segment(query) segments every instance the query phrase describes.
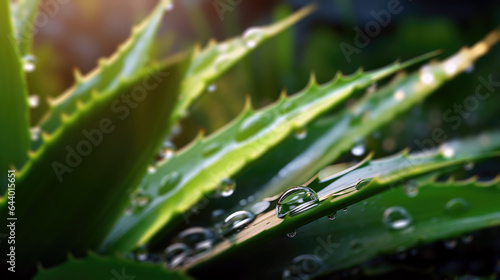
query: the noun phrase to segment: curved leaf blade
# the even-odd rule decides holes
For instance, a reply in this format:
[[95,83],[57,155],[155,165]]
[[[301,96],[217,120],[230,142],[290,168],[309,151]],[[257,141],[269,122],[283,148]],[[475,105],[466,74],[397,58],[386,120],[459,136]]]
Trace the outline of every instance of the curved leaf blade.
[[92,255],[82,260],[72,259],[61,265],[47,270],[42,270],[32,279],[38,280],[79,279],[85,280],[90,279],[100,280],[121,279],[161,279],[184,280],[190,278],[177,271],[176,272],[168,271],[163,266],[146,263],[141,263],[116,257],[109,257],[105,258]]
[[[160,25],[167,6],[171,4],[171,0],[161,0],[148,17],[141,22],[138,26],[133,28],[131,36],[118,49],[110,58],[100,60],[98,67],[84,77],[75,70],[75,84],[60,96],[53,100],[50,100],[51,109],[43,118],[40,125],[42,131],[48,133],[52,133],[62,124],[62,115],[70,115],[77,110],[77,104],[81,102],[86,103],[91,99],[92,92],[96,91],[100,93],[113,92],[123,86],[123,82],[137,76],[138,69],[142,69],[148,61],[148,54],[153,44],[157,29]],[[43,144],[43,138],[32,142],[31,148],[35,150]]]
[[[0,129],[5,134],[0,139],[0,167],[4,170],[12,169],[10,167],[20,168],[28,158],[28,151],[30,139],[29,128],[29,111],[27,87],[23,70],[23,63],[15,42],[13,36],[13,28],[11,20],[10,5],[11,1],[1,1],[0,5],[0,34],[2,34],[0,41],[0,63],[2,66],[0,72]],[[5,190],[7,183],[3,181],[0,190]]]
[[143,190],[154,198],[150,204],[135,215],[123,216],[102,245],[102,249],[106,251],[120,250],[126,251],[146,242],[163,226],[175,218],[179,219],[184,211],[196,203],[205,193],[214,191],[222,179],[230,177],[247,164],[257,158],[297,128],[302,126],[344,99],[357,89],[365,87],[378,80],[430,56],[426,55],[402,64],[397,63],[369,73],[359,72],[350,77],[337,76],[332,82],[318,86],[314,80],[300,93],[289,98],[285,96],[274,105],[254,113],[249,104],[239,117],[216,134],[208,138],[199,137],[194,143],[172,158],[157,167],[157,173],[146,175]]
[[[319,191],[320,204],[292,217],[288,215],[283,219],[277,218],[274,209],[259,216],[255,220],[248,228],[236,234],[230,240],[226,239],[217,245],[211,253],[203,256],[196,262],[187,265],[187,269],[197,269],[204,266],[222,259],[236,250],[240,250],[251,247],[271,239],[281,236],[315,220],[328,215],[362,200],[373,196],[387,189],[398,181],[414,177],[422,174],[480,159],[500,155],[500,132],[484,133],[478,137],[447,142],[438,149],[408,155],[406,152],[389,158],[365,161],[362,165],[341,176],[333,176],[322,180],[316,179],[307,186]],[[362,180],[366,180],[370,182],[362,188],[358,190],[356,184]],[[456,152],[451,156],[448,149],[452,149]]]

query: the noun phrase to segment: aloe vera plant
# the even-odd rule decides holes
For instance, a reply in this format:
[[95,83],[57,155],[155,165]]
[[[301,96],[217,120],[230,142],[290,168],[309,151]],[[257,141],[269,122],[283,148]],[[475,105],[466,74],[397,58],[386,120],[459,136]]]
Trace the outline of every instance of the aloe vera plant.
[[[495,30],[471,47],[464,47],[454,55],[441,61],[427,61],[440,53],[435,51],[372,70],[360,69],[348,76],[338,72],[329,82],[319,83],[313,73],[304,89],[290,96],[285,89],[277,100],[262,108],[256,108],[248,94],[241,113],[223,127],[207,135],[202,130],[190,143],[175,151],[171,142],[183,118],[189,118],[194,103],[218,81],[262,45],[312,13],[317,7],[308,6],[270,25],[249,28],[242,35],[219,42],[212,40],[204,47],[188,48],[161,61],[149,57],[162,21],[176,10],[172,0],[160,0],[145,19],[132,29],[130,37],[108,58],[99,60],[98,66],[85,76],[75,69],[73,85],[56,97],[48,100],[49,108],[34,127],[30,127],[29,87],[27,65],[32,46],[30,21],[34,20],[39,2],[34,0],[12,1],[1,1],[0,31],[4,34],[0,47],[0,93],[0,128],[12,136],[0,139],[1,166],[7,174],[0,203],[1,218],[9,223],[9,247],[2,240],[1,245],[7,252],[2,273],[9,279],[147,279],[234,278],[281,277],[285,279],[308,279],[349,268],[378,257],[439,240],[453,238],[469,232],[499,225],[500,218],[494,202],[499,196],[498,176],[484,183],[477,179],[439,181],[440,176],[452,175],[463,166],[500,156],[500,132],[489,128],[476,136],[462,137],[419,151],[404,150],[386,158],[371,153],[362,160],[341,164],[336,163],[357,143],[401,116],[478,61],[500,40],[500,30]],[[241,262],[263,267],[262,259],[257,257],[262,246],[271,246],[273,259],[266,275],[257,270],[241,276],[230,270],[224,276],[215,271],[228,265],[238,268]],[[319,234],[334,240],[336,255],[328,248],[321,256],[309,242]],[[209,212],[223,200],[230,201],[227,214],[210,219],[205,216],[192,215],[193,210]],[[248,199],[232,201],[225,197],[237,197],[239,192],[252,194]],[[349,208],[349,216],[336,218],[335,213]],[[248,178],[257,178],[260,183],[250,186],[254,182]],[[421,209],[422,203],[430,203],[429,207]],[[306,262],[315,268],[304,269]],[[375,82],[384,86],[373,89]],[[342,108],[347,101],[354,105]]]

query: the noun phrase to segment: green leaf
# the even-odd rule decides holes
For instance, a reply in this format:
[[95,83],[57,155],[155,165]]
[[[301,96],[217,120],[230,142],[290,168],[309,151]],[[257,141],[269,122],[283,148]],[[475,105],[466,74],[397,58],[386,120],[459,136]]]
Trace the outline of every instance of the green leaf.
[[[340,210],[333,221],[324,217],[297,230],[295,238],[278,238],[266,244],[266,258],[273,261],[263,265],[261,260],[251,257],[260,254],[259,249],[247,250],[244,256],[247,268],[258,265],[278,277],[287,268],[293,265],[292,259],[301,255],[307,257],[308,265],[318,268],[307,275],[309,279],[334,271],[343,270],[381,256],[398,252],[420,245],[440,240],[452,239],[480,229],[500,225],[500,210],[495,203],[500,199],[500,178],[487,182],[477,182],[475,178],[464,181],[435,182],[435,176],[427,176],[406,182],[419,192],[413,197],[408,196],[404,190],[406,183],[349,206],[346,212]],[[395,230],[390,223],[384,223],[384,213],[395,213],[393,207],[402,207],[409,215],[409,225]],[[259,273],[248,269],[249,278],[256,277]],[[203,273],[204,269],[194,271],[194,277]],[[240,262],[240,257],[236,256],[230,262]],[[232,265],[226,261],[225,265]]]
[[102,247],[106,251],[126,251],[146,242],[160,229],[173,219],[180,220],[185,211],[191,207],[207,193],[214,191],[222,179],[230,177],[246,165],[258,158],[271,147],[275,145],[296,129],[302,127],[316,117],[344,99],[357,89],[365,87],[376,81],[430,56],[426,55],[402,64],[397,63],[379,70],[367,73],[359,72],[349,77],[338,76],[331,82],[320,86],[312,79],[308,86],[300,93],[289,98],[285,95],[275,104],[259,111],[253,111],[248,103],[242,114],[222,130],[208,138],[200,137],[176,156],[159,165],[156,173],[147,175],[142,190],[154,198],[151,203],[133,215],[123,216],[107,238]]
[[[77,109],[78,102],[87,103],[91,98],[91,94],[94,90],[100,93],[107,92],[113,92],[119,89],[125,81],[132,78],[137,75],[138,70],[143,68],[148,61],[148,54],[153,44],[157,29],[160,25],[167,6],[171,4],[171,0],[161,0],[147,18],[138,26],[133,28],[132,33],[128,40],[118,47],[118,50],[108,59],[101,59],[98,67],[84,77],[75,69],[75,84],[60,96],[53,100],[48,100],[51,108],[41,121],[41,131],[48,133],[52,133],[61,125],[63,116],[73,114]],[[31,147],[34,151],[41,146],[43,142],[40,138],[32,143]]]
[[[51,135],[44,135],[44,143],[16,177],[15,216],[21,221],[16,227],[16,241],[24,245],[18,247],[16,252],[18,268],[29,271],[37,261],[45,265],[52,265],[64,260],[67,251],[77,256],[84,255],[86,250],[96,248],[127,205],[131,191],[139,185],[141,179],[166,136],[169,120],[184,72],[182,64],[175,60],[170,67],[160,72],[153,72],[149,77],[140,72],[134,78],[120,83],[122,85],[118,90],[95,94],[85,104],[81,104],[73,114],[64,120],[61,126]],[[7,217],[8,209],[4,199],[4,204],[0,211],[1,217]],[[122,93],[131,94],[130,104],[122,99]],[[35,228],[38,234],[32,233]]]
[[[464,48],[456,54],[441,62],[436,62],[423,66],[420,70],[408,75],[401,75],[388,85],[372,93],[368,94],[354,106],[332,117],[318,121],[308,127],[308,135],[304,140],[289,139],[263,158],[261,162],[266,162],[270,159],[284,157],[290,160],[276,174],[269,182],[262,187],[261,198],[276,194],[292,186],[301,184],[309,179],[320,169],[338,159],[345,152],[355,145],[356,141],[368,135],[393,120],[398,116],[423,100],[446,82],[454,78],[477,60],[485,51],[499,40],[500,31],[495,31],[471,48]],[[425,84],[422,79],[431,77],[434,79],[432,83]]]
[[326,216],[385,190],[400,180],[405,180],[426,173],[484,158],[500,155],[500,132],[483,133],[477,137],[447,142],[438,149],[408,155],[407,151],[392,157],[375,160],[368,159],[357,166],[346,172],[342,172],[321,180],[317,178],[307,186],[316,190],[320,201],[317,205],[303,212],[293,216],[287,215],[282,219],[277,217],[274,209],[258,216],[248,228],[223,241],[217,245],[211,253],[204,256],[196,263],[190,266],[202,266],[221,259],[236,251],[252,247],[274,238],[281,236],[311,222]]
[[275,36],[312,12],[316,7],[310,5],[300,10],[292,15],[281,21],[272,25],[261,27],[254,27],[247,30],[242,37],[237,37],[223,42],[217,43],[212,40],[204,50],[196,50],[193,54],[192,63],[189,68],[183,81],[180,96],[171,119],[171,126],[175,125],[180,118],[186,115],[189,107],[207,88],[211,84],[235,64],[262,44],[269,39]]
[[174,272],[166,270],[163,266],[149,263],[141,263],[116,257],[109,257],[105,258],[96,256],[92,254],[82,260],[74,259],[70,259],[65,263],[59,266],[46,270],[40,270],[37,275],[32,279],[37,280],[65,280],[69,279],[80,280],[86,280],[90,279],[101,280],[108,280],[112,279],[116,280],[135,279],[170,279],[174,280],[191,279],[178,271]]
[[[0,63],[1,67],[0,72],[0,129],[3,134],[0,140],[0,168],[5,171],[9,169],[13,166],[19,169],[28,157],[27,153],[30,141],[29,126],[29,112],[27,88],[23,70],[23,63],[17,48],[13,35],[13,30],[10,11],[10,1],[1,1],[0,5],[0,34],[2,34],[0,41]],[[5,190],[6,186],[6,182],[2,181],[1,191]]]
[[[30,51],[34,35],[38,32],[37,26],[35,24],[35,19],[40,1],[38,0],[17,0],[12,6],[12,11],[14,23],[15,34],[15,38],[19,51],[22,56],[28,54]],[[59,7],[61,5],[58,1],[54,5]],[[47,13],[43,15],[47,18]]]

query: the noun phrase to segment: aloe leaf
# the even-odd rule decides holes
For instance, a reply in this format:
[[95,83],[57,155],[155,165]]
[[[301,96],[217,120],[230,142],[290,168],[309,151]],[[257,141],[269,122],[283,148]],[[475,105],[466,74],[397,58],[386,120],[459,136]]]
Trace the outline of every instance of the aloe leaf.
[[310,5],[298,11],[292,15],[281,21],[271,25],[262,27],[254,27],[250,28],[244,33],[242,37],[237,37],[218,43],[211,41],[207,47],[201,50],[197,50],[193,53],[192,62],[183,81],[180,96],[171,119],[171,126],[175,125],[180,118],[186,115],[189,107],[214,81],[228,70],[235,64],[262,44],[269,39],[275,36],[294,24],[309,14],[315,9],[315,6]]
[[222,258],[232,252],[253,246],[274,238],[281,236],[317,219],[331,214],[339,210],[383,191],[399,181],[434,171],[471,161],[500,155],[500,132],[483,133],[477,137],[451,141],[444,144],[437,149],[416,153],[409,155],[406,151],[393,157],[375,160],[368,159],[348,172],[337,174],[321,180],[317,178],[307,186],[316,190],[320,201],[316,206],[309,209],[292,217],[288,214],[282,219],[277,217],[274,209],[259,216],[255,220],[247,229],[223,241],[216,246],[212,253],[202,256],[198,265],[203,265],[203,260],[213,262],[218,258]]
[[130,260],[123,259],[116,257],[101,257],[91,254],[83,260],[70,258],[66,263],[50,269],[41,269],[33,280],[82,279],[108,280],[113,279],[117,280],[148,279],[177,279],[181,280],[190,278],[178,271],[174,272],[166,270],[163,266],[149,263],[142,263]]
[[[128,40],[118,47],[118,49],[109,59],[100,59],[98,67],[84,77],[75,69],[75,84],[60,96],[53,100],[49,100],[50,110],[43,118],[40,125],[41,131],[48,133],[54,132],[61,124],[61,116],[65,114],[70,115],[77,110],[77,105],[80,101],[84,103],[91,99],[91,94],[94,90],[100,93],[109,92],[114,92],[122,86],[123,82],[137,75],[138,70],[143,68],[148,61],[148,54],[153,44],[156,32],[161,23],[163,16],[167,7],[171,4],[171,0],[161,0],[147,18],[143,20],[141,24],[133,28],[132,33]],[[31,149],[36,150],[43,143],[43,139],[40,138],[32,142]]]
[[[166,134],[170,117],[184,71],[184,64],[177,61],[162,72],[154,72],[148,77],[139,72],[135,78],[119,83],[123,86],[115,91],[94,94],[85,104],[80,104],[76,112],[64,118],[62,125],[51,135],[44,134],[44,145],[31,155],[30,160],[16,177],[16,206],[15,216],[23,222],[16,225],[17,241],[24,245],[18,247],[16,254],[19,258],[18,266],[28,271],[37,260],[44,265],[56,264],[65,258],[67,251],[79,256],[85,254],[85,250],[96,248],[102,241],[107,232],[123,211],[130,198],[131,191],[137,186],[160,146]],[[0,209],[1,218],[10,213],[5,203]],[[128,102],[123,100],[123,93],[130,97]],[[32,234],[33,228],[37,228],[37,235]]]
[[[25,55],[29,53],[32,43],[34,35],[38,32],[37,27],[35,23],[35,19],[40,1],[38,0],[20,0],[15,2],[12,6],[12,10],[15,33],[15,39],[17,43],[18,48],[21,55]],[[60,5],[57,1],[54,5],[58,6]],[[52,7],[48,8],[52,10]],[[46,13],[44,16],[47,17]]]
[[[4,134],[0,139],[0,167],[5,171],[13,167],[20,168],[27,158],[27,153],[30,141],[29,126],[29,112],[27,88],[23,70],[23,63],[13,37],[13,28],[11,20],[10,7],[10,1],[1,1],[0,12],[0,34],[2,34],[0,41],[0,66],[2,64],[0,78],[0,129]],[[2,181],[1,191],[5,190],[6,186],[6,182]]]
[[[289,155],[293,155],[292,159],[271,178],[267,184],[262,187],[263,191],[259,196],[264,197],[272,195],[292,186],[300,184],[312,177],[318,170],[333,162],[352,147],[356,141],[370,134],[391,121],[396,117],[424,99],[446,82],[454,78],[472,64],[500,39],[500,30],[496,30],[488,35],[485,39],[470,48],[464,48],[456,54],[441,62],[436,62],[423,66],[420,70],[408,75],[402,75],[383,88],[368,94],[354,106],[333,117],[319,121],[308,127],[308,136],[302,140],[290,139],[268,155],[269,158],[278,157],[277,153],[284,151]],[[294,154],[294,147],[301,148]]]
[[320,86],[312,79],[308,86],[300,93],[289,98],[284,95],[276,104],[255,112],[248,103],[241,115],[219,132],[208,138],[201,137],[177,155],[158,166],[156,173],[147,175],[142,189],[155,199],[135,215],[123,216],[115,226],[101,248],[106,251],[126,251],[146,242],[160,229],[174,218],[181,219],[183,213],[201,199],[204,193],[215,191],[222,179],[230,177],[251,161],[253,161],[296,129],[302,127],[316,117],[344,99],[357,89],[365,87],[378,80],[432,55],[429,54],[402,64],[397,63],[369,73],[359,72],[349,77],[337,76],[333,81]]
[[[480,229],[500,225],[500,211],[495,203],[500,197],[500,177],[488,182],[477,182],[475,178],[463,181],[436,182],[434,174],[413,180],[349,206],[346,212],[340,210],[333,221],[326,218],[319,219],[297,230],[294,238],[276,238],[266,246],[266,258],[272,260],[267,266],[252,256],[261,254],[258,249],[246,251],[245,257],[246,267],[254,267],[258,262],[262,270],[274,272],[270,277],[279,277],[287,268],[295,266],[292,260],[301,255],[308,261],[308,267],[316,267],[298,279],[309,279],[334,271],[343,270],[381,256],[411,249],[416,246],[436,241],[456,238]],[[407,213],[409,216],[399,215],[399,224],[393,224],[389,218],[384,219],[384,215],[390,217],[389,213]],[[404,190],[410,183],[414,194],[410,196]],[[230,267],[232,262],[239,262],[241,258],[237,257],[223,264]],[[242,272],[249,278],[255,277],[252,270]],[[199,275],[204,270],[198,270],[193,276]],[[300,264],[295,264],[299,270]]]

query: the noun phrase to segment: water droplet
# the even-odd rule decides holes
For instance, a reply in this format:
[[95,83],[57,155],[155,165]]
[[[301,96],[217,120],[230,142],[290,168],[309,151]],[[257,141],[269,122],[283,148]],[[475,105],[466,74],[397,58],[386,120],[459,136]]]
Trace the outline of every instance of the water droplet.
[[472,162],[469,162],[464,165],[464,169],[467,171],[469,171],[473,169],[474,167],[474,162],[470,161]]
[[449,240],[444,242],[443,244],[446,249],[451,250],[455,248],[457,244],[457,241],[453,239],[454,240]]
[[360,251],[362,247],[362,243],[359,240],[356,239],[352,240],[349,244],[350,248],[354,251]]
[[415,197],[418,195],[418,191],[419,191],[417,182],[414,180],[409,180],[403,185],[403,189],[405,193],[408,197]]
[[148,258],[149,257],[149,253],[146,247],[147,246],[141,246],[134,251],[134,255],[136,260],[141,262],[145,262]]
[[124,212],[125,217],[126,216],[129,216],[133,214],[134,210],[134,206],[131,204],[127,206]]
[[372,179],[370,178],[367,178],[363,179],[359,181],[358,182],[355,187],[358,191],[362,189],[370,183]]
[[435,78],[434,75],[428,66],[427,67],[423,67],[420,74],[420,81],[424,84],[429,85],[434,83],[435,82]]
[[452,147],[446,146],[442,146],[441,149],[441,153],[442,153],[444,157],[449,158],[453,157],[455,155],[455,151]]
[[259,131],[269,126],[273,119],[266,114],[256,114],[251,116],[244,120],[236,134],[236,141],[243,141],[253,136],[257,135]]
[[242,211],[238,211],[232,214],[227,217],[226,218],[220,228],[221,234],[225,236],[231,234],[229,233],[237,232],[241,230],[248,225],[255,219],[255,215],[254,215],[250,212],[243,210]]
[[348,208],[347,210],[347,207],[342,209],[344,210],[342,211],[347,212]]
[[36,141],[39,140],[41,131],[40,127],[36,126],[38,127],[33,127],[30,129],[31,139],[32,141]]
[[468,211],[469,207],[468,203],[465,199],[461,198],[454,198],[447,202],[445,206],[446,213],[451,216],[454,216],[463,214]]
[[243,37],[244,42],[245,40],[245,44],[248,48],[252,48],[256,47],[259,42],[263,39],[264,35],[264,34],[261,28],[251,28],[244,32]]
[[296,236],[296,231],[294,230],[290,231],[292,232],[287,233],[287,237],[292,238]]
[[30,95],[28,98],[30,108],[37,108],[39,106],[40,100],[39,96],[37,95]]
[[202,153],[203,157],[208,157],[214,154],[219,151],[222,146],[218,143],[216,143],[215,142],[207,145],[204,149]]
[[252,205],[250,211],[256,215],[258,215],[264,212],[270,207],[271,203],[272,202],[266,201],[261,201]]
[[235,181],[231,180],[232,179],[224,178],[220,183],[218,188],[219,194],[223,197],[227,197],[231,196],[234,192],[236,185]]
[[402,90],[397,90],[394,94],[394,99],[397,101],[402,101],[405,97],[405,92]]
[[470,244],[473,240],[473,235],[471,234],[466,234],[468,235],[464,235],[461,239],[462,243],[465,244]]
[[151,198],[145,191],[140,190],[135,192],[131,195],[132,204],[136,207],[141,208],[145,207],[149,202],[150,202]]
[[23,67],[24,71],[29,73],[34,71],[36,68],[36,60],[35,56],[28,54],[23,57]]
[[282,275],[282,279],[287,280],[310,279],[316,274],[320,272],[324,267],[324,265],[321,259],[314,255],[308,254],[306,255],[301,255],[294,258],[291,265],[285,269]]
[[290,216],[294,216],[311,208],[318,205],[319,200],[317,195],[315,191],[310,188],[306,187],[298,186],[300,187],[294,187],[289,189],[282,194],[278,200],[276,207],[276,214],[278,218],[283,218],[290,213]]
[[246,199],[242,199],[239,201],[239,205],[241,206],[245,206],[247,204],[247,200]]
[[335,220],[336,216],[336,212],[333,213],[329,215],[328,214],[328,219],[332,221]]
[[216,89],[217,88],[215,84],[212,84],[208,86],[207,89],[208,92],[214,92]]
[[306,138],[307,136],[307,130],[305,128],[301,127],[302,128],[297,128],[295,131],[295,138],[298,140],[302,140]]
[[356,146],[351,149],[351,153],[355,156],[362,156],[365,152],[365,148],[363,144],[360,144]]
[[156,167],[152,165],[148,166],[148,173],[150,174],[154,174],[156,171]]
[[383,214],[383,222],[387,228],[395,230],[400,230],[405,228],[409,226],[412,220],[412,218],[410,214],[403,208],[398,206],[394,206],[396,207],[391,207],[385,210]]
[[203,242],[207,240],[211,240],[214,238],[214,234],[209,230],[205,228],[201,227],[192,227],[185,230],[184,230],[177,235],[177,240],[179,243],[183,243],[192,248],[194,248],[198,243]]
[[165,258],[167,266],[167,267],[171,269],[180,266],[189,255],[190,255],[191,251],[189,247],[185,244],[181,243],[175,243],[168,246],[165,250]]
[[170,11],[172,11],[174,8],[174,2],[172,1],[170,1],[167,5],[165,9],[167,12]]
[[157,194],[162,195],[173,189],[180,181],[182,177],[180,173],[176,171],[175,171],[166,175],[161,179],[159,189]]
[[193,255],[197,255],[198,257],[201,255],[207,254],[208,253],[212,250],[213,246],[213,240],[206,240],[196,244],[194,248],[194,252]]

